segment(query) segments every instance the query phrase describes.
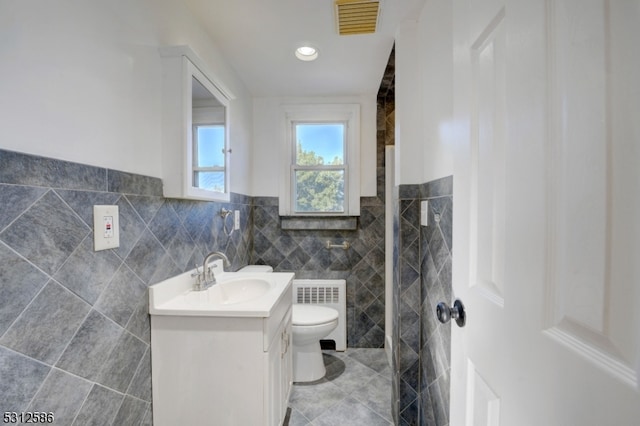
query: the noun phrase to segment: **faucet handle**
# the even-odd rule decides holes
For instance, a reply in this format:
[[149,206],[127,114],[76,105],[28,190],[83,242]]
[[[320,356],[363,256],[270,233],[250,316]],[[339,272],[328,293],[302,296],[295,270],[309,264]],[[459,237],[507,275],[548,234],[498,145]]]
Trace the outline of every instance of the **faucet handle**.
[[203,276],[207,277],[205,278],[208,279],[213,278],[214,276],[213,269],[217,268],[219,266],[215,263],[214,263],[207,266],[206,271],[207,272],[203,271]]
[[196,262],[195,266],[195,270],[189,275],[192,277],[200,276],[199,266],[198,266]]
[[203,290],[202,279],[201,275],[197,274],[196,277],[196,282],[194,288],[197,290]]

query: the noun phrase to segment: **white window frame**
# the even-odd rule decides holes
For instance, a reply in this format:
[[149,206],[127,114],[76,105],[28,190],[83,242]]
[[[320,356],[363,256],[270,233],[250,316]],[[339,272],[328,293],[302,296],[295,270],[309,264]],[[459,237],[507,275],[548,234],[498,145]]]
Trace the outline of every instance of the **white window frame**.
[[[284,161],[280,182],[279,197],[279,215],[284,216],[360,216],[360,104],[306,104],[304,105],[284,105],[283,112],[285,133],[282,148],[282,157]],[[345,132],[345,161],[344,212],[294,212],[294,174],[297,169],[295,162],[296,142],[294,138],[293,125],[300,123],[346,123]]]

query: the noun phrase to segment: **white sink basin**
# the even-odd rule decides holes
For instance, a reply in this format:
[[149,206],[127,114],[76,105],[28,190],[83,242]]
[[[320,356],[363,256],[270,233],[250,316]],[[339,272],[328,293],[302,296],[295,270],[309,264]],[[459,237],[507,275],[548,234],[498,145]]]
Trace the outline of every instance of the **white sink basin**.
[[193,271],[189,271],[161,282],[149,287],[150,315],[206,316],[243,317],[270,317],[273,308],[286,292],[291,292],[291,283],[294,277],[294,273],[255,273],[223,272],[222,261],[211,262],[217,283],[206,290],[200,291],[194,291],[195,279],[192,275]]
[[247,302],[263,296],[271,289],[271,283],[265,279],[257,278],[248,278],[240,277],[231,279],[216,284],[203,291],[191,291],[184,295],[186,301],[194,306],[213,305],[226,305]]

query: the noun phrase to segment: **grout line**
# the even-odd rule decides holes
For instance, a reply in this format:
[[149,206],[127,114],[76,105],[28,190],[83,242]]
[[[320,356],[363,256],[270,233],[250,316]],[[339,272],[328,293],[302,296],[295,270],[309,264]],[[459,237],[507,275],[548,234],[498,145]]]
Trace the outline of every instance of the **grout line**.
[[[138,302],[129,318],[123,328],[131,334],[148,345],[150,345],[150,342],[148,342],[141,337],[129,330],[129,326],[136,316],[136,313],[141,306],[147,305],[148,304],[144,302],[144,298],[148,300],[149,296],[148,286],[143,297]],[[148,306],[147,306],[145,310],[146,315],[149,323],[150,321],[148,309]]]
[[[386,361],[386,354],[383,348],[347,348],[347,352],[335,352],[337,353],[322,351],[328,355],[334,356],[341,361],[348,360],[361,366],[367,368],[366,378],[375,378],[379,377],[391,384],[391,379],[387,377],[370,366],[366,361],[362,361],[352,355],[356,352],[379,351],[383,355]],[[352,398],[365,408],[369,412],[373,413],[391,425],[392,423],[392,412],[388,413],[390,417],[377,411],[366,403],[369,400],[363,400],[345,391],[342,387],[330,380],[321,381],[322,384],[329,383],[333,384],[344,396],[331,407],[333,407],[345,402],[348,398]],[[310,419],[298,409],[289,403],[288,407],[295,411],[312,425],[317,424],[313,422],[318,418]],[[392,396],[392,386],[388,387],[388,403],[390,408]],[[359,375],[353,379],[358,381],[363,377]],[[345,373],[348,367],[345,362]],[[365,351],[359,351],[359,349],[365,349]],[[366,384],[371,382],[367,379]]]
[[15,354],[33,361],[44,366],[49,367],[49,371],[43,380],[38,387],[38,388],[24,408],[19,409],[25,412],[29,406],[33,403],[33,401],[40,391],[43,385],[51,373],[55,366],[53,366],[22,353],[14,350],[6,346],[1,345],[4,349]]
[[[75,218],[79,220],[81,224],[83,224],[89,234],[93,234],[93,229],[92,224],[87,224],[84,220],[67,202],[56,190],[56,189],[51,189],[51,190],[56,197],[69,209]],[[59,188],[57,189],[62,189],[63,188]],[[57,272],[57,270],[53,273]]]
[[[75,338],[77,334],[84,324],[94,308],[90,305],[89,304],[90,308],[85,316],[79,323],[79,325],[59,355],[53,363],[52,366],[55,366],[60,360],[68,348],[71,343]],[[61,370],[66,372],[68,371],[66,370]],[[74,373],[68,372],[72,375]],[[85,303],[88,303],[82,299]],[[62,287],[66,289],[63,285]],[[67,291],[69,291],[68,288]]]
[[136,378],[138,374],[144,367],[143,362],[145,358],[145,357],[150,351],[150,347],[147,347],[144,352],[138,363],[125,392],[128,395],[134,396],[130,393],[135,377]]
[[27,411],[38,395],[39,393],[42,389],[44,385],[44,384],[51,375],[54,369],[53,365],[49,371],[47,375],[43,381],[40,384],[37,391],[33,394],[33,396],[29,402],[26,406],[23,411]]
[[[0,340],[7,334],[23,315],[28,308],[32,305],[35,300],[51,282],[56,282],[47,274],[45,274],[47,278],[45,282],[42,286],[36,293],[29,302],[24,308],[9,325],[6,329],[4,333],[0,336]],[[8,346],[2,345],[6,348]],[[22,355],[29,356],[24,354]]]
[[46,188],[42,195],[38,197],[29,205],[13,220],[4,227],[5,228],[0,229],[0,234],[6,230],[10,227],[21,217],[29,210],[47,194],[52,189],[48,187],[42,187],[30,185],[7,184],[1,184],[4,185],[19,186],[23,187],[38,188]]
[[[81,404],[79,404],[78,408],[71,422],[72,426],[74,424],[78,416],[82,410],[82,408],[88,399],[95,385],[93,382],[89,391],[83,400]],[[60,371],[65,371],[66,373],[65,369]]]

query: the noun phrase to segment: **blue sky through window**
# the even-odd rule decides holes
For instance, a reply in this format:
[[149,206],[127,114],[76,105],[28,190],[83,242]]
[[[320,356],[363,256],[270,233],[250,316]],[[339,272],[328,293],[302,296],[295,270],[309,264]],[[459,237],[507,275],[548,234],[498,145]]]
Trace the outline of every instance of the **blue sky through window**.
[[198,126],[197,129],[198,152],[197,165],[199,167],[224,167],[224,155],[223,151],[224,147],[224,126],[215,126]]
[[345,125],[342,123],[298,123],[296,126],[296,140],[301,143],[303,151],[313,151],[318,155],[324,158],[324,164],[330,164],[336,156],[340,159],[340,164],[344,164],[344,137]]

